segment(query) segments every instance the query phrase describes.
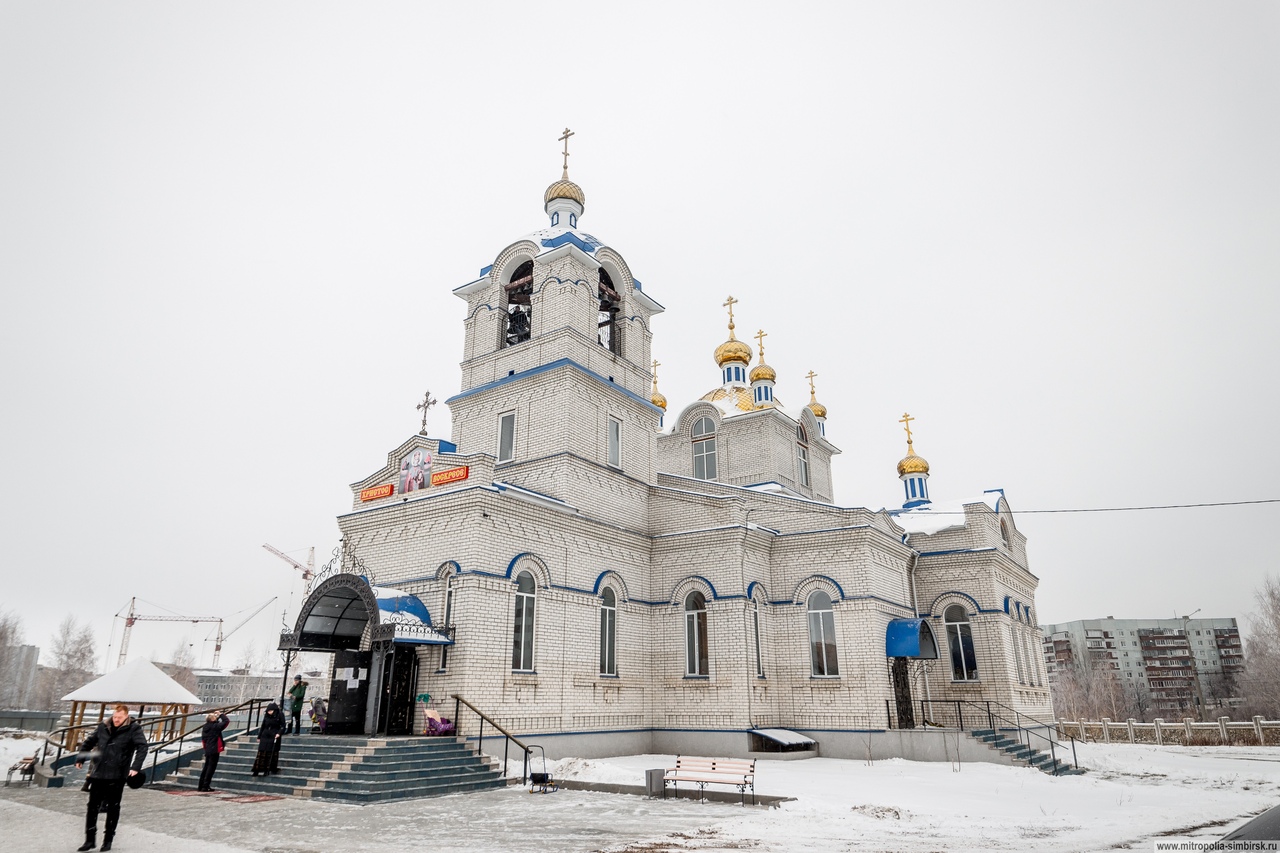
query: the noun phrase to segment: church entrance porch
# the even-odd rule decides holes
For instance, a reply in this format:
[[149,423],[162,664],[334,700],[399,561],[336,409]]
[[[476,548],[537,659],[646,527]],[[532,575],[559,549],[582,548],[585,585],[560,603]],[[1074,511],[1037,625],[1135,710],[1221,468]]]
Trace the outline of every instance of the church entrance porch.
[[914,729],[916,724],[911,686],[910,660],[928,661],[938,659],[937,644],[930,625],[923,619],[893,619],[886,628],[886,655],[892,662],[890,667],[898,729]]
[[452,645],[448,632],[433,628],[427,608],[417,596],[395,589],[372,586],[364,576],[339,572],[320,583],[305,600],[293,632],[282,633],[279,648],[286,651],[328,652],[334,655],[326,734],[408,735],[413,733],[413,705],[419,678],[418,648],[423,645]]

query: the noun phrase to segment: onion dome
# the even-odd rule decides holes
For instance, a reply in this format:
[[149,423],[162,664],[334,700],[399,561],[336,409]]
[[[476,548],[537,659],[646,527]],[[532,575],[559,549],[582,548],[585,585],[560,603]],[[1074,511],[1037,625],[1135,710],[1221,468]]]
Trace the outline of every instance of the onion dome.
[[813,380],[818,375],[812,371],[805,377],[809,380],[811,395],[811,399],[807,407],[820,422],[827,417],[827,407],[816,400],[816,392]]
[[752,383],[759,381],[776,381],[776,371],[770,366],[762,362],[754,367],[749,374],[749,378]]
[[925,459],[915,454],[909,446],[909,454],[897,463],[897,472],[900,477],[909,474],[925,474],[929,473],[929,465]]
[[565,199],[574,201],[585,208],[585,195],[581,187],[568,179],[567,169],[561,180],[552,183],[544,193],[544,205],[556,199]]
[[667,400],[664,395],[659,392],[657,386],[657,369],[661,364],[655,359],[652,364],[652,380],[651,403],[664,411],[667,409]]
[[750,364],[752,352],[749,346],[742,342],[737,340],[734,334],[735,326],[733,318],[733,305],[739,302],[730,295],[724,305],[729,311],[729,320],[728,325],[729,339],[716,348],[714,355],[718,367],[723,369],[726,365],[737,363],[745,367]]

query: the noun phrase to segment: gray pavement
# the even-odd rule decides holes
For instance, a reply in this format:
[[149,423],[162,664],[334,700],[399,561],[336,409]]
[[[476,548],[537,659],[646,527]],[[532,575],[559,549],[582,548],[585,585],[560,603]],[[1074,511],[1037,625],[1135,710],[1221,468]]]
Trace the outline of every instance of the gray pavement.
[[[588,853],[639,844],[640,849],[667,849],[642,844],[675,833],[696,833],[699,828],[744,815],[740,806],[691,801],[653,800],[631,795],[565,790],[542,796],[518,787],[477,793],[363,806],[285,799],[238,803],[226,795],[176,795],[157,789],[126,791],[114,850],[207,853],[262,851],[269,853],[339,853],[343,851],[469,851],[473,853]],[[86,795],[76,787],[53,789],[20,786],[0,789],[0,849],[30,853],[74,850],[81,842]]]

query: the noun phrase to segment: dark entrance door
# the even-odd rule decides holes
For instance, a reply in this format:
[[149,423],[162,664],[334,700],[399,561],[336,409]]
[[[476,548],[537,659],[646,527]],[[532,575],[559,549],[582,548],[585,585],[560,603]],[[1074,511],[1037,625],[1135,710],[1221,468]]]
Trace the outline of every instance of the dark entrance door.
[[913,729],[915,725],[908,667],[908,659],[904,657],[894,657],[892,667],[892,680],[894,689],[897,719],[897,727],[901,729]]
[[363,732],[367,708],[369,684],[369,674],[372,658],[372,653],[353,650],[337,650],[335,654],[333,680],[330,687],[328,716],[325,733],[340,734],[358,734]]
[[418,677],[418,662],[415,645],[395,644],[385,658],[382,682],[382,700],[380,704],[378,731],[391,735],[403,735],[412,734],[413,708]]

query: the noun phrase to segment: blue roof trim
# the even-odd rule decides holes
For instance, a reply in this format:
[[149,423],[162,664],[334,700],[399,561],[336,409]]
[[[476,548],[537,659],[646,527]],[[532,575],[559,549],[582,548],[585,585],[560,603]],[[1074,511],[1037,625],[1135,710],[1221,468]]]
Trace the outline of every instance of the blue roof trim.
[[488,391],[506,384],[566,366],[577,370],[584,375],[596,380],[601,384],[661,414],[662,410],[651,402],[629,391],[619,384],[611,381],[569,358],[565,357],[527,370],[521,371],[460,393],[445,401],[446,405],[465,398]]
[[457,445],[450,441],[437,439],[438,445],[438,452],[457,453]]
[[491,272],[493,268],[492,263],[482,268],[479,273],[479,277],[483,277],[487,275]]
[[[677,587],[682,583],[687,580],[693,579],[702,581],[711,590],[712,596],[712,600],[720,600],[723,598],[717,592],[711,581],[704,576],[695,574],[686,576],[677,581],[676,585]],[[668,600],[668,604],[673,603]]]
[[835,587],[839,595],[841,601],[848,600],[841,585],[835,579],[823,574],[813,574],[801,581],[801,585],[812,579],[819,579],[827,581]]
[[[746,597],[749,599],[753,598],[753,593],[756,588],[759,587],[763,590],[763,585],[758,581],[752,581],[747,588]],[[767,603],[767,592],[765,592],[765,598]]]
[[927,612],[921,615],[931,616],[933,618],[941,618],[941,614],[934,614],[937,603],[943,598],[949,595],[959,596],[966,599],[971,602],[974,608],[977,613],[1001,613],[1001,609],[988,609],[981,607],[974,597],[964,592],[956,590],[948,590],[938,595],[930,604]]
[[640,290],[643,291],[642,285],[640,280],[634,278],[634,276],[632,280],[636,290]]
[[926,552],[919,552],[918,556],[922,557],[929,556],[937,556],[958,554],[992,552],[998,550],[994,547],[981,547],[979,548],[970,548],[954,549]]
[[586,235],[587,239],[583,239],[570,230],[554,238],[543,239],[540,241],[543,247],[551,249],[567,244],[571,244],[589,254],[593,253],[603,245]]

